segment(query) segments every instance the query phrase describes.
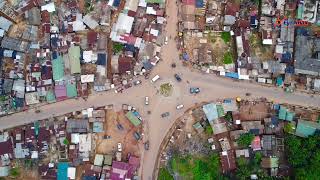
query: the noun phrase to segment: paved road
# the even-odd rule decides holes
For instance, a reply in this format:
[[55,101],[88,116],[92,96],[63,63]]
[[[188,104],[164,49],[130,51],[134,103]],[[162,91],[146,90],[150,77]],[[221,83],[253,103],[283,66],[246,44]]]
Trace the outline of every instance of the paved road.
[[[177,104],[184,104],[186,108],[191,106],[198,102],[213,100],[219,98],[225,98],[239,96],[244,97],[246,92],[251,92],[253,97],[265,97],[278,102],[310,106],[320,107],[320,96],[312,98],[309,95],[297,93],[293,94],[286,94],[281,90],[274,88],[266,88],[255,84],[251,84],[243,82],[234,82],[231,80],[218,77],[208,74],[202,74],[191,71],[183,67],[179,61],[179,55],[173,39],[177,32],[176,26],[177,20],[177,7],[174,1],[169,0],[167,5],[168,25],[166,30],[168,35],[172,37],[169,41],[168,45],[164,46],[162,55],[163,59],[153,71],[153,75],[159,74],[162,79],[154,84],[144,80],[141,86],[133,87],[121,94],[116,94],[113,92],[108,92],[89,97],[87,101],[80,99],[72,99],[47,105],[40,107],[41,112],[36,114],[32,109],[30,112],[23,112],[0,118],[0,130],[48,118],[53,116],[62,115],[71,112],[94,106],[102,106],[110,104],[114,104],[116,108],[120,108],[122,103],[130,104],[138,108],[147,123],[146,134],[150,141],[150,150],[143,153],[143,163],[142,172],[144,180],[152,179],[152,174],[159,146],[167,131],[171,126],[174,120],[183,114],[183,110],[177,111],[175,108]],[[172,96],[165,98],[157,94],[157,90],[162,82],[171,82],[175,88]],[[189,86],[201,87],[201,93],[195,96],[189,94]],[[173,76],[176,71],[180,74],[184,81],[178,83],[176,82]],[[167,111],[170,112],[170,117],[164,119],[160,118],[160,114]],[[144,102],[144,96],[150,96],[150,105],[145,107]],[[170,66],[172,62],[176,62],[177,66],[174,70]],[[151,114],[146,114],[149,109]],[[185,81],[189,80],[190,84]]]

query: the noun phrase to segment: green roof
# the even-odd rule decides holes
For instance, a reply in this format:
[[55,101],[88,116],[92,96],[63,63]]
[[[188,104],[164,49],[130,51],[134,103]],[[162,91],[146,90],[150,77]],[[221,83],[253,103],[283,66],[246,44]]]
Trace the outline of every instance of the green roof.
[[145,0],[146,3],[155,3],[162,4],[166,1],[164,0]]
[[224,109],[222,105],[217,105],[218,118],[219,117],[223,117],[225,113],[224,114]]
[[275,157],[271,157],[270,160],[270,167],[273,168],[278,168],[279,166],[279,158]]
[[288,111],[285,107],[281,106],[280,107],[278,117],[278,118],[282,120],[293,121],[295,114],[295,113]]
[[52,62],[53,76],[53,80],[61,80],[63,78],[64,74],[64,64],[63,60],[61,56],[58,56],[58,58],[53,60]]
[[298,120],[298,123],[296,131],[296,135],[302,137],[307,137],[311,135],[315,135],[314,134],[317,129],[320,129],[320,124],[316,122],[309,121],[303,120],[299,119],[301,120]]
[[134,115],[132,111],[129,111],[126,115],[126,116],[131,123],[135,126],[137,126],[141,124],[141,121]]
[[75,83],[71,84],[73,83],[69,83],[66,85],[67,91],[67,96],[70,98],[78,96],[77,95],[77,91],[76,84]]
[[112,160],[113,156],[111,155],[104,155],[104,164],[107,165],[111,166],[112,164]]
[[80,47],[78,46],[73,46],[69,48],[68,55],[70,63],[70,65],[71,73],[74,74],[81,73],[80,60]]
[[48,103],[52,103],[56,102],[56,98],[55,95],[52,90],[49,90],[48,92],[47,90],[46,99]]

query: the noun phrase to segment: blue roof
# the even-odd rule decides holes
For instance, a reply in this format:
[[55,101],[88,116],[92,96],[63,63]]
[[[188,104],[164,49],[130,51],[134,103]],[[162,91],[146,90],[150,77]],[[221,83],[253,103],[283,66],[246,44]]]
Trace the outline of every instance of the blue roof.
[[256,25],[256,16],[250,16],[250,24],[252,25]]
[[271,123],[276,126],[278,126],[279,122],[278,118],[276,116],[272,116],[271,119]]
[[58,54],[55,50],[52,54],[52,59],[57,59],[58,58]]
[[67,169],[68,171],[69,163],[67,162],[59,162],[58,165],[57,180],[68,180]]
[[204,3],[203,0],[196,0],[196,6],[197,8],[201,8],[204,7]]
[[239,79],[239,77],[238,73],[232,72],[229,72],[225,73],[225,76],[231,78]]
[[285,70],[285,73],[294,74],[294,66],[287,66]]
[[283,54],[282,55],[281,61],[287,63],[289,63],[291,60],[291,53],[289,52],[287,52]]
[[203,106],[203,110],[207,118],[210,123],[215,120],[218,119],[218,113],[216,104],[210,103],[211,104],[207,104]]
[[24,99],[22,98],[16,98],[14,99],[15,101],[16,107],[23,107],[24,105]]
[[147,62],[143,62],[143,66],[146,70],[150,70],[154,67],[153,66],[150,61],[145,61]]
[[94,176],[84,176],[83,175],[82,180],[95,180],[98,179]]
[[126,44],[125,45],[125,50],[128,51],[135,52],[136,51],[134,45]]
[[259,129],[250,129],[249,132],[255,135],[259,135]]
[[282,86],[283,84],[283,80],[281,76],[278,76],[276,82],[277,86]]
[[119,7],[121,0],[114,0],[113,5],[115,7]]
[[189,56],[186,52],[184,53],[183,54],[183,59],[185,60],[189,60]]
[[104,53],[98,53],[98,56],[96,64],[98,65],[102,65],[105,66],[106,64],[107,59],[107,55]]

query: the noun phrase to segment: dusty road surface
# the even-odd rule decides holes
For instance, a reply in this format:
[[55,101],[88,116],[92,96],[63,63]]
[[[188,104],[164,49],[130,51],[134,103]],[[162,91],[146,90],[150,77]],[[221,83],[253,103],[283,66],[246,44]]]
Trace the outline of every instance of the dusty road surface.
[[[171,126],[174,120],[183,114],[183,110],[176,110],[176,105],[183,103],[186,109],[198,102],[204,101],[208,101],[220,98],[237,97],[235,96],[245,97],[245,92],[251,92],[252,97],[265,97],[276,102],[295,104],[299,105],[320,107],[320,97],[316,96],[312,98],[308,95],[299,93],[289,94],[284,93],[282,90],[274,88],[266,88],[255,84],[251,84],[243,82],[233,82],[232,80],[221,78],[208,74],[202,74],[190,71],[189,69],[183,67],[179,61],[179,56],[174,39],[177,32],[176,27],[178,10],[175,1],[169,0],[167,7],[168,21],[166,31],[168,37],[172,36],[168,44],[163,47],[162,60],[155,68],[151,76],[159,74],[162,79],[154,84],[144,80],[141,86],[133,87],[119,94],[112,92],[107,92],[90,96],[87,101],[81,99],[72,99],[47,105],[40,107],[40,113],[35,113],[33,109],[28,112],[23,112],[0,118],[0,130],[48,118],[52,116],[62,115],[74,111],[94,106],[96,107],[114,104],[115,108],[120,109],[122,104],[130,104],[138,108],[147,125],[145,138],[149,139],[150,143],[150,149],[142,154],[142,176],[143,180],[153,179],[152,174],[158,152],[159,146],[167,131]],[[160,85],[165,82],[170,82],[174,87],[172,96],[166,98],[156,93]],[[198,87],[202,90],[198,95],[190,95],[189,90],[191,86]],[[179,73],[183,79],[182,82],[177,82],[174,78],[174,73]],[[149,95],[150,103],[148,106],[144,105],[144,97]],[[170,116],[166,118],[159,117],[164,112],[170,112]],[[178,66],[174,69],[171,68],[171,62],[176,62]],[[152,114],[146,114],[149,109]]]

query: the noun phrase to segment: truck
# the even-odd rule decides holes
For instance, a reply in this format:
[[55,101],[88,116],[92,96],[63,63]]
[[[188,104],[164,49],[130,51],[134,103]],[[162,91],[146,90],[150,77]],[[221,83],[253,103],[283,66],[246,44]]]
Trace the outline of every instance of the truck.
[[153,83],[154,83],[159,79],[161,78],[159,77],[161,76],[157,75],[153,77],[151,81]]

